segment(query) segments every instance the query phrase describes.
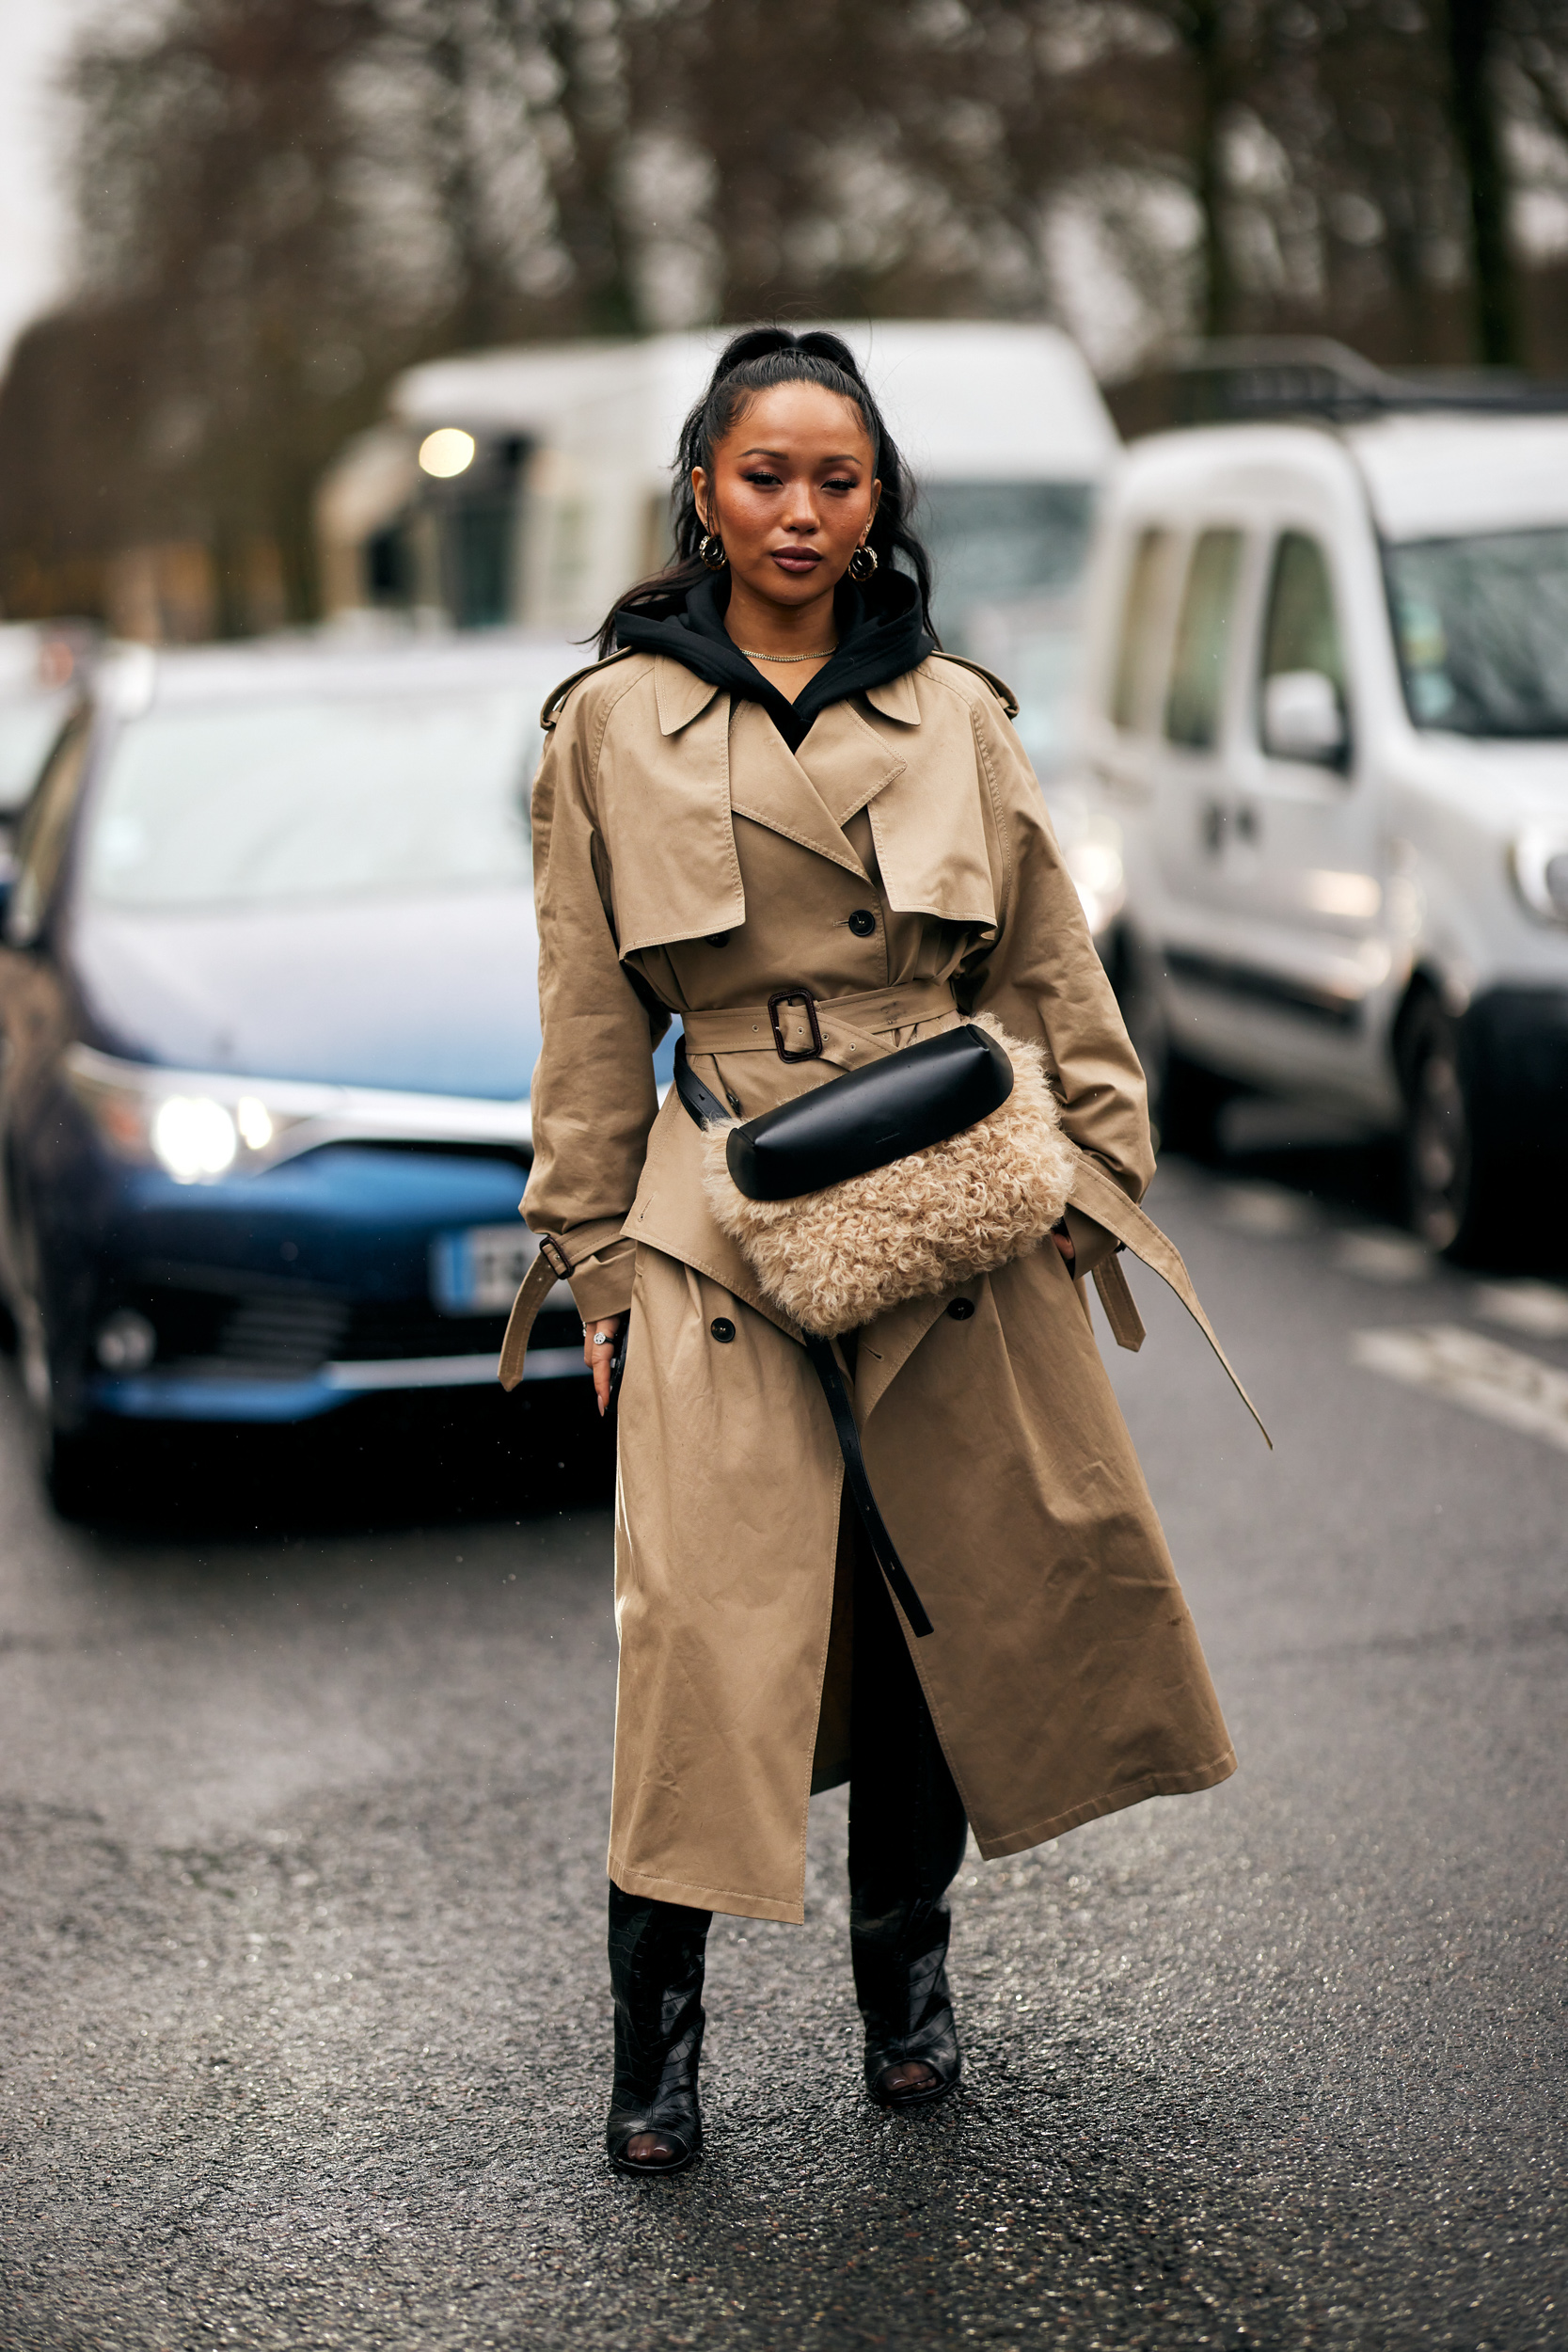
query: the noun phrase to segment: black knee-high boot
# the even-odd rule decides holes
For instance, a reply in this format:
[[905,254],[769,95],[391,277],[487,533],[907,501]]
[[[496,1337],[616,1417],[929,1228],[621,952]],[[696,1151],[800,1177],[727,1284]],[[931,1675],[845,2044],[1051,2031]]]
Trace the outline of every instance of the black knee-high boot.
[[[862,1545],[857,1547],[852,1673],[849,1856],[851,1949],[856,1994],[865,2027],[865,2082],[872,2098],[891,2106],[924,2106],[946,2094],[958,2080],[961,2061],[944,1967],[951,1926],[946,1892],[963,1859],[968,1824],[881,1575]],[[886,2087],[888,2070],[911,2060],[927,2066],[933,2077],[909,2089]]]
[[[701,1998],[711,1913],[627,1895],[611,1883],[609,1900],[609,1953],[614,2009],[614,2077],[606,2149],[618,2169],[641,2172],[678,2170],[692,2160],[703,2144],[696,2079],[705,2019]],[[652,2132],[676,2149],[673,2157],[648,2162],[633,2161],[626,2153],[630,2139]]]

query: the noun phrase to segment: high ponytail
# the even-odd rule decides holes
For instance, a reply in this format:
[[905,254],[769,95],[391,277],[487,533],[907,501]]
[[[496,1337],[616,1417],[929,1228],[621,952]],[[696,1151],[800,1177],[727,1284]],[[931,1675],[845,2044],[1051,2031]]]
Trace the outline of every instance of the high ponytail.
[[608,613],[597,642],[601,657],[613,649],[617,620],[624,610],[662,617],[679,610],[691,588],[709,576],[697,550],[705,532],[691,485],[692,469],[700,465],[711,481],[716,450],[754,394],[788,384],[812,383],[852,403],[860,412],[873,450],[873,476],[880,481],[882,494],[866,539],[882,567],[908,573],[916,583],[925,628],[935,638],[930,611],[932,579],[929,556],[911,525],[914,485],[852,352],[840,338],[823,329],[800,333],[777,326],[758,326],[736,334],[721,352],[705,390],[682,426],[674,462],[673,492],[674,555],[664,569],[626,590]]

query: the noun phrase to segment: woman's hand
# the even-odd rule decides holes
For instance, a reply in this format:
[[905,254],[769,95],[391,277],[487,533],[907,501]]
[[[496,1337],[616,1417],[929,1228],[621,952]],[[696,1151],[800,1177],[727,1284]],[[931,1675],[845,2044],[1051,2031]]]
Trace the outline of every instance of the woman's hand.
[[616,1343],[627,1317],[624,1315],[599,1316],[584,1328],[584,1359],[592,1371],[596,1400],[600,1416],[606,1412],[610,1398],[611,1366]]
[[1053,1230],[1051,1235],[1067,1266],[1069,1276],[1075,1271],[1075,1245],[1066,1231]]

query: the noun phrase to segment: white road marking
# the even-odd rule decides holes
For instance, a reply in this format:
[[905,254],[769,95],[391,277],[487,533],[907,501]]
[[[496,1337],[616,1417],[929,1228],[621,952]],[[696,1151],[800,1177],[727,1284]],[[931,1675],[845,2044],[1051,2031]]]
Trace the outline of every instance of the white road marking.
[[1353,1337],[1352,1359],[1360,1365],[1449,1401],[1568,1452],[1568,1375],[1529,1356],[1451,1324],[1359,1332]]
[[1317,1223],[1311,1205],[1283,1187],[1261,1184],[1229,1184],[1221,1189],[1219,1203],[1220,1220],[1227,1227],[1256,1238],[1276,1238],[1301,1232]]
[[1339,1269],[1368,1280],[1386,1284],[1409,1284],[1428,1279],[1433,1270],[1433,1259],[1426,1248],[1413,1237],[1390,1232],[1370,1231],[1342,1234],[1334,1249],[1334,1262]]
[[1542,1340],[1568,1337],[1568,1291],[1549,1283],[1524,1279],[1478,1284],[1473,1294],[1474,1311],[1484,1320]]

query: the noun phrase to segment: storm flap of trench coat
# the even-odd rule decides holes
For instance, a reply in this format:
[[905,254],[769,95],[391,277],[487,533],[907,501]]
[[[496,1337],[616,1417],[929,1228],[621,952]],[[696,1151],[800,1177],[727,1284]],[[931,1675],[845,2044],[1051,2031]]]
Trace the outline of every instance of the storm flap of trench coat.
[[[840,1073],[853,1059],[853,1019],[892,1047],[988,1009],[1016,1037],[1042,1042],[1066,1130],[1104,1198],[1136,1202],[1154,1171],[1143,1079],[998,682],[946,656],[825,710],[793,755],[759,706],[713,688],[664,655],[611,657],[559,696],[532,800],[544,1042],[532,1089],[534,1156],[523,1214],[562,1243],[584,1319],[632,1310],[618,1429],[615,1585],[620,1652],[609,1874],[626,1892],[751,1917],[801,1921],[809,1795],[845,1776],[846,1613],[833,1611],[843,1469],[828,1409],[797,1333],[709,1214],[699,1175],[701,1137],[673,1090],[659,1105],[651,1055],[673,1015],[703,1038],[703,1014],[754,1008],[692,1066],[746,1120]],[[1049,1242],[960,1290],[899,1305],[858,1333],[853,1396],[868,1472],[885,1520],[935,1628],[909,1646],[982,1855],[1006,1856],[1140,1800],[1211,1788],[1236,1762],[1164,1539],[1092,1332],[1084,1287]],[[783,1061],[762,1009],[776,990],[851,1004],[823,1059]],[[1081,1271],[1115,1246],[1102,1225],[1069,1208]]]

